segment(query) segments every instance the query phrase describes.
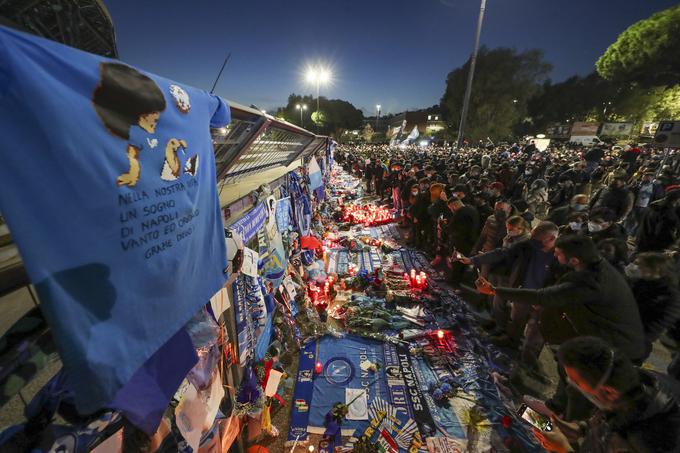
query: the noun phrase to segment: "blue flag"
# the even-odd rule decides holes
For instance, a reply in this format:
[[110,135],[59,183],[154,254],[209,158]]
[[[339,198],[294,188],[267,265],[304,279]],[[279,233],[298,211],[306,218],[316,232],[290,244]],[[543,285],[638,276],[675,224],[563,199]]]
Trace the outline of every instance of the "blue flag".
[[321,170],[315,157],[312,157],[308,166],[308,174],[310,182],[309,188],[311,192],[312,191],[323,186],[323,182]]
[[216,187],[215,163],[209,127],[222,127],[230,121],[229,109],[217,96],[147,73],[116,61],[90,54],[0,26],[0,127],[3,132],[0,202],[0,206],[42,302],[42,309],[51,326],[80,411],[92,412],[112,400],[135,372],[193,316],[224,283],[227,264],[223,227]]

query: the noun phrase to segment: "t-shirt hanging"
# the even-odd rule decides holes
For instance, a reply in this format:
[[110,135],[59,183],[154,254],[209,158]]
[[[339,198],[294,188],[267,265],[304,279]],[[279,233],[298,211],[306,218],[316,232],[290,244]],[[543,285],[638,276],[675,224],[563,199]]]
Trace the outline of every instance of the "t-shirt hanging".
[[81,412],[94,411],[109,401],[143,363],[193,316],[224,285],[227,263],[223,228],[216,186],[214,155],[209,128],[225,126],[230,120],[229,108],[217,96],[147,73],[117,61],[90,54],[47,40],[0,26],[0,127],[3,131],[0,206],[42,302],[42,308],[52,329]]

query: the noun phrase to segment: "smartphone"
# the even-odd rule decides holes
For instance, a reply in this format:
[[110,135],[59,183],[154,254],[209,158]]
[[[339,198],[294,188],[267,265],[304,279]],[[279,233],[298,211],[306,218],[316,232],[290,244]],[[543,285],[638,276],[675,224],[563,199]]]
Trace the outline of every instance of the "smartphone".
[[529,407],[526,404],[522,404],[517,412],[518,416],[529,423],[533,426],[542,431],[549,432],[553,430],[552,422],[549,417],[544,415],[540,414]]

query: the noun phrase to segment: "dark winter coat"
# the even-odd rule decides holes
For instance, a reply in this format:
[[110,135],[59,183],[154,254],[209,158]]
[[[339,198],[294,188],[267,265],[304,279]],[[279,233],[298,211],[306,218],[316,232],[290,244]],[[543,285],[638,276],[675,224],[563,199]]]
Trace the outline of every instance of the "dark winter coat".
[[652,280],[636,279],[629,282],[639,309],[640,315],[649,349],[651,350],[651,343],[658,339],[665,330],[674,325],[675,322],[680,319],[680,293],[677,287],[668,285],[664,280]]
[[634,194],[627,188],[614,188],[606,186],[600,189],[592,196],[590,203],[590,208],[601,207],[606,207],[612,210],[616,216],[616,221],[621,221],[629,214],[632,209],[634,202]]
[[452,213],[447,222],[447,231],[448,247],[449,251],[457,250],[464,255],[469,255],[477,239],[479,230],[479,216],[475,208],[470,206],[464,206]]
[[558,312],[570,329],[573,336],[590,335],[600,337],[624,353],[633,361],[638,361],[644,358],[646,353],[644,333],[636,301],[623,275],[604,259],[601,259],[584,270],[569,272],[562,276],[555,285],[537,290],[502,288],[497,288],[497,293],[505,299],[515,302],[541,306],[545,308],[541,322],[541,329],[549,343],[555,342],[553,333],[560,336],[562,341],[566,340],[565,336],[570,336],[566,328],[560,332],[550,332],[556,325],[555,317]]
[[678,229],[680,229],[680,219],[675,209],[668,205],[665,198],[651,204],[644,214],[639,227],[637,240],[639,252],[652,251],[661,251],[673,245],[678,235]]
[[[489,252],[481,254],[471,258],[473,265],[478,266],[488,265],[490,273],[503,276],[507,278],[509,287],[518,287],[524,282],[527,270],[532,254],[532,247],[536,246],[531,239],[526,239],[515,243],[508,247],[504,248],[498,248]],[[556,280],[560,272],[559,265],[555,259],[550,265],[548,273],[547,285],[553,284]]]

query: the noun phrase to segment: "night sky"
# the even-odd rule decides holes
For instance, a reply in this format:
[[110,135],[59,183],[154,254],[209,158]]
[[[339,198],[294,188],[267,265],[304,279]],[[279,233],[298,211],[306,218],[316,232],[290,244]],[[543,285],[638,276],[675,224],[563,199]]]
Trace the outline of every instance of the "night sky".
[[[305,65],[320,61],[332,67],[333,85],[321,89],[322,96],[349,100],[369,116],[374,114],[374,106],[381,103],[383,114],[437,105],[444,90],[446,74],[466,61],[470,54],[480,0],[279,0],[275,1],[193,0],[103,0],[112,15],[121,60],[149,71],[209,91],[225,56],[231,51],[232,56],[215,92],[229,100],[269,110],[286,104],[289,93],[311,93],[316,90],[306,84],[303,77]],[[489,47],[541,48],[554,67],[551,79],[560,81],[574,74],[587,74],[593,70],[595,61],[625,28],[637,21],[676,4],[676,0],[488,0],[481,42]]]

